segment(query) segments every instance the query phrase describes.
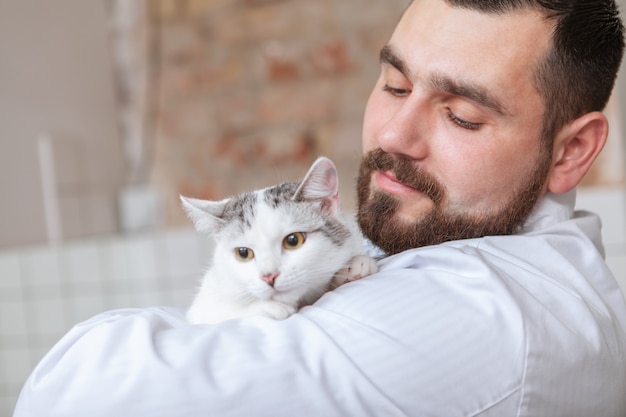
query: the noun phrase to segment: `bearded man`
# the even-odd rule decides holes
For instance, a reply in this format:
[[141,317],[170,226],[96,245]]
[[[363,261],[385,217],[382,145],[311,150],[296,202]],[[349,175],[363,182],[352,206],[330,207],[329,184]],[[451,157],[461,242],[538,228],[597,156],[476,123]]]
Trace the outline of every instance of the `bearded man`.
[[100,315],[69,332],[33,372],[22,393],[14,416],[337,416],[626,417],[626,302],[603,258],[599,219],[591,214],[574,212],[575,189],[606,142],[608,122],[601,112],[611,93],[624,47],[622,24],[613,0],[413,0],[380,55],[381,73],[367,104],[363,131],[364,156],[358,179],[359,223],[380,259],[378,273],[340,287],[283,321],[248,317],[211,326],[188,326],[181,312],[169,309],[126,310]]

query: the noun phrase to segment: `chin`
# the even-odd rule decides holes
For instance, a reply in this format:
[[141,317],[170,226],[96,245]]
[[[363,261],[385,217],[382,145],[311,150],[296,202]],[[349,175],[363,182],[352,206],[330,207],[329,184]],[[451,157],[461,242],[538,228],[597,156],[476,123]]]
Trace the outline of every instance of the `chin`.
[[435,207],[433,201],[424,196],[413,201],[400,201],[395,214],[395,218],[400,221],[408,223],[414,223],[429,214]]

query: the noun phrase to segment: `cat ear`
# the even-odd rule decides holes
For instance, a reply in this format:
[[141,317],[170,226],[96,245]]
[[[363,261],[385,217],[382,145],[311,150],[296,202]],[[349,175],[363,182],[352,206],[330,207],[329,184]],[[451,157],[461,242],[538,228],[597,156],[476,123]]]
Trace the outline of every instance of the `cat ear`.
[[338,190],[338,172],[333,162],[329,158],[321,157],[314,162],[309,171],[301,183],[294,195],[293,200],[303,199],[304,200],[323,201],[325,207],[332,213],[336,212],[340,208],[340,204]]
[[221,217],[224,211],[224,208],[229,199],[218,201],[203,200],[185,197],[180,195],[182,205],[185,211],[194,224],[197,231],[204,233],[216,233],[222,228],[225,223],[224,219]]

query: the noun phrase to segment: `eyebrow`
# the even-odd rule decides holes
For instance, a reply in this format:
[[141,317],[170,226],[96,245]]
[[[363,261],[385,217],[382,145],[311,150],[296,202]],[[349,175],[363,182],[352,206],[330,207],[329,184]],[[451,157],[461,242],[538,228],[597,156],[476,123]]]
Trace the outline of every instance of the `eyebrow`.
[[[496,113],[503,115],[509,114],[504,105],[495,97],[480,86],[460,80],[455,80],[448,76],[440,73],[436,73],[430,76],[429,83],[431,88],[445,92],[452,95],[466,98],[471,101]],[[386,45],[381,49],[379,59],[381,64],[389,64],[409,79],[413,79],[410,74],[406,64],[398,55],[394,53],[390,45]]]
[[406,77],[410,78],[405,64],[393,51],[390,45],[386,45],[380,50],[379,60],[381,64],[389,64],[395,68]]

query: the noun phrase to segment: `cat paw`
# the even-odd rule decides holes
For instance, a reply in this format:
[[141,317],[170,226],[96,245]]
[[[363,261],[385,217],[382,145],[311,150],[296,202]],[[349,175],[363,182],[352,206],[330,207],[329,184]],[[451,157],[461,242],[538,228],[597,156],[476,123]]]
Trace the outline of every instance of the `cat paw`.
[[348,282],[354,281],[375,273],[378,272],[378,267],[375,260],[369,256],[359,255],[350,260],[348,267],[342,269],[335,274],[332,280],[331,285],[335,288]]
[[352,259],[348,268],[348,281],[353,281],[378,272],[378,267],[376,261],[372,258],[368,256],[360,255],[353,258]]
[[288,317],[296,312],[296,307],[278,302],[268,301],[258,301],[249,306],[249,313],[252,315],[258,315],[275,319],[280,320],[284,319]]

